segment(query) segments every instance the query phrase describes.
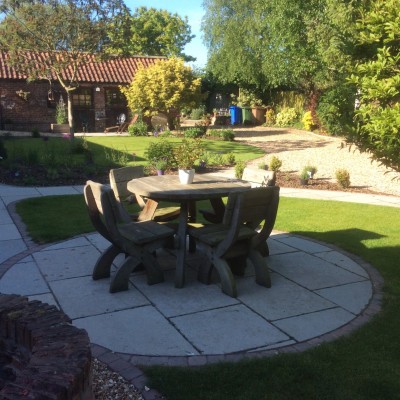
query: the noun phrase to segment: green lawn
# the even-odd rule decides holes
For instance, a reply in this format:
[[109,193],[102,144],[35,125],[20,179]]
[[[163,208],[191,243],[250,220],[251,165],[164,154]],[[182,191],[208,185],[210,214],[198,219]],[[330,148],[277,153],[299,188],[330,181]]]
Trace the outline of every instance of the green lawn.
[[[80,147],[81,139],[75,138],[75,144],[64,138],[51,138],[46,141],[41,138],[13,138],[4,140],[4,144],[8,152],[8,159],[28,164],[41,163],[48,166],[63,165],[84,164],[86,160],[85,156]],[[112,165],[139,164],[147,164],[145,153],[150,143],[161,139],[157,137],[130,137],[103,136],[101,137],[89,137],[85,138],[88,148],[92,155],[94,164],[100,167],[106,167]],[[261,149],[234,141],[232,142],[204,139],[205,151],[224,154],[233,153],[237,161],[242,160],[246,161],[260,157],[265,154]],[[181,138],[175,137],[165,139],[175,144],[180,143]]]
[[[271,358],[214,365],[196,368],[172,368],[163,367],[145,368],[150,379],[149,386],[157,389],[170,400],[274,399],[289,400],[293,399],[354,400],[398,399],[400,391],[400,320],[399,316],[400,302],[400,209],[350,203],[281,198],[275,229],[303,235],[336,245],[363,258],[377,268],[385,280],[383,311],[370,322],[349,336],[302,353],[279,355]],[[22,214],[30,232],[41,240],[58,240],[92,230],[85,208],[82,196],[59,196],[26,200],[17,204],[17,210]]]

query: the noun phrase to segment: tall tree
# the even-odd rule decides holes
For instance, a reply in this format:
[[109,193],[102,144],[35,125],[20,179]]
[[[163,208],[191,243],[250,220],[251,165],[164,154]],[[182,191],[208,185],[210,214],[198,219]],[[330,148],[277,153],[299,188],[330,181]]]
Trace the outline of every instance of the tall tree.
[[123,17],[113,22],[109,30],[109,34],[111,45],[109,50],[115,54],[128,55],[139,55],[175,57],[183,58],[186,61],[195,61],[195,58],[184,54],[184,46],[194,38],[191,32],[187,17],[181,18],[177,13],[173,14],[165,10],[158,10],[154,8],[138,7],[132,16],[128,11]]
[[400,173],[400,17],[399,13],[400,5],[400,0],[377,0],[372,3],[371,9],[363,14],[357,25],[360,46],[369,45],[369,49],[375,50],[375,54],[369,59],[364,60],[356,65],[350,80],[358,88],[360,104],[356,112],[357,128],[349,138],[351,142],[355,143],[361,151],[370,151],[376,159],[386,166],[391,167]]
[[[57,79],[66,92],[68,101],[68,118],[71,135],[73,136],[72,92],[78,87],[77,76],[77,70],[86,63],[95,61],[93,57],[88,57],[88,52],[99,55],[104,54],[104,47],[107,41],[107,27],[117,16],[122,14],[125,8],[122,0],[2,0],[0,4],[0,11],[3,16],[0,27],[0,48],[9,52],[10,64],[18,71],[26,75],[29,80],[42,79]],[[38,56],[34,58],[29,50],[34,51]]]
[[207,11],[202,24],[209,51],[209,70],[226,82],[235,82],[242,86],[254,86],[260,88],[273,88],[280,87],[291,88],[309,92],[329,86],[345,71],[353,56],[354,44],[354,17],[358,4],[367,0],[252,0],[203,0]]
[[148,114],[157,111],[163,112],[167,116],[169,129],[174,129],[174,119],[179,114],[179,110],[184,107],[189,108],[194,108],[199,104],[202,98],[201,93],[201,78],[196,77],[190,66],[185,66],[182,59],[172,58],[165,61],[159,61],[155,65],[145,68],[143,67],[138,70],[130,86],[126,88],[120,88],[127,98],[129,108],[133,111],[137,111],[144,112]]

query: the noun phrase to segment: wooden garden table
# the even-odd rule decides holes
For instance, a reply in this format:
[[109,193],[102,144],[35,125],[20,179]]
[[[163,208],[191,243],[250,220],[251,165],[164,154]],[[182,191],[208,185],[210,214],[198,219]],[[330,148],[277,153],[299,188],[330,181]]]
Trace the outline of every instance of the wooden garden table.
[[182,288],[185,281],[185,272],[184,268],[186,251],[186,239],[187,225],[188,221],[194,222],[196,215],[196,201],[209,199],[214,209],[218,213],[223,213],[224,209],[222,198],[228,195],[232,192],[247,190],[251,187],[248,182],[235,179],[231,179],[205,174],[196,174],[192,184],[184,185],[180,183],[177,175],[172,175],[152,176],[134,179],[128,182],[128,190],[135,194],[148,198],[146,205],[140,214],[139,219],[150,219],[154,213],[159,201],[167,201],[180,203],[180,212],[178,229],[177,233],[178,239],[178,245],[175,280],[175,287]]

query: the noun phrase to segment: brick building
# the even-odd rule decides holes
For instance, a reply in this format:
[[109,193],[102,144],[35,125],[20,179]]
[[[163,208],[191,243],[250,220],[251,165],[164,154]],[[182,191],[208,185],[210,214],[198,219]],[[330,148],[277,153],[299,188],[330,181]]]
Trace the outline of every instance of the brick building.
[[[164,57],[117,57],[96,63],[93,55],[88,55],[89,61],[79,69],[78,74],[79,87],[73,92],[72,96],[75,131],[82,131],[103,132],[106,127],[116,125],[118,116],[122,113],[128,114],[126,100],[117,87],[131,82],[140,64],[149,67]],[[27,82],[27,77],[10,67],[7,63],[8,53],[0,51],[0,130],[31,131],[34,127],[43,132],[48,132],[55,121],[56,103],[62,98],[67,104],[67,97],[65,92],[55,79]],[[45,53],[30,52],[32,58],[46,57]]]

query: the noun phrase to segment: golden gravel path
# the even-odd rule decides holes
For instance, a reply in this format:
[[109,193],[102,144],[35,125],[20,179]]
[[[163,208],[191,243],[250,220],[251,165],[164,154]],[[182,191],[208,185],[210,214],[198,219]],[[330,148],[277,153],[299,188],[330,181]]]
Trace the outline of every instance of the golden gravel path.
[[305,131],[292,129],[261,127],[234,128],[235,134],[235,140],[259,147],[266,151],[266,156],[256,160],[250,163],[257,166],[263,159],[267,165],[271,157],[275,156],[282,160],[282,171],[295,172],[300,172],[304,166],[308,164],[316,166],[318,170],[316,177],[336,181],[335,171],[340,168],[348,170],[350,174],[351,186],[367,188],[378,193],[390,194],[400,196],[400,174],[392,170],[379,165],[376,161],[372,160],[369,154],[361,153],[354,148],[348,148],[342,138],[320,135]]

